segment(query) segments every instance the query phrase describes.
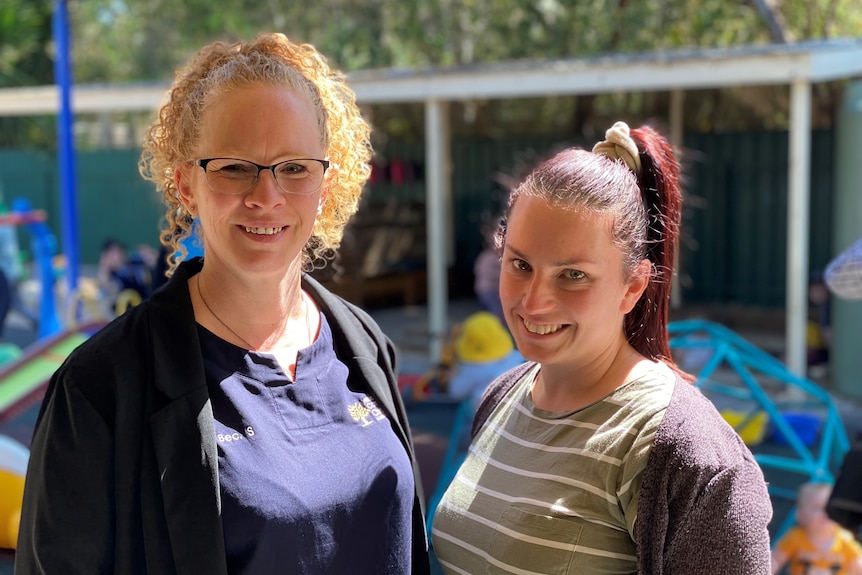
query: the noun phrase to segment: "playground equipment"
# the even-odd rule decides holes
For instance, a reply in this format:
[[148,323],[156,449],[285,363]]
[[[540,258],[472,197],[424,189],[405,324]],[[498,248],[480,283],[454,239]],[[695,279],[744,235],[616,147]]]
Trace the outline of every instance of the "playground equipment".
[[[834,475],[850,445],[845,426],[831,396],[814,382],[794,374],[780,361],[724,326],[703,320],[688,320],[669,323],[670,344],[673,351],[688,359],[697,358],[696,370],[683,364],[696,378],[696,384],[747,441],[769,484],[769,492],[776,510],[773,538],[777,540],[795,521],[796,488],[804,481],[834,481]],[[429,499],[426,527],[429,533],[436,507],[466,455],[464,435],[471,425],[473,413],[469,406],[460,405],[448,438],[448,445],[435,488]]]
[[29,458],[29,450],[18,442],[4,435],[0,435],[0,548],[11,549],[16,547],[21,512],[26,469]]
[[29,232],[31,241],[31,249],[35,274],[42,285],[37,322],[37,334],[39,338],[49,337],[61,331],[62,327],[58,317],[54,292],[55,278],[53,259],[57,251],[57,242],[46,222],[47,216],[45,210],[33,210],[27,200],[18,198],[12,203],[12,210],[0,215],[0,226],[17,226],[26,228]]

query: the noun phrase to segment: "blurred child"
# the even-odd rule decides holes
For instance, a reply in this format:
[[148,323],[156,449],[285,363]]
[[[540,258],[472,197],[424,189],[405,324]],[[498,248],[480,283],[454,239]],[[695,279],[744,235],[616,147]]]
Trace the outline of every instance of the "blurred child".
[[474,265],[474,291],[479,302],[483,309],[492,313],[498,317],[502,318],[502,307],[499,296],[500,258],[496,250],[487,246],[478,256]]
[[152,271],[156,263],[156,252],[151,247],[143,245],[133,252],[129,253],[124,244],[113,238],[109,238],[103,243],[98,266],[98,281],[110,308],[116,311],[120,294],[127,290],[135,295],[136,304],[149,297],[152,289]]
[[483,250],[479,254],[474,263],[474,292],[482,309],[495,315],[505,324],[499,292],[500,275],[501,267],[500,253],[495,247],[493,235],[497,228],[486,228],[483,234],[484,238]]
[[485,310],[471,314],[463,323],[459,333],[454,342],[454,349],[457,360],[448,382],[447,392],[450,397],[457,399],[469,399],[473,407],[477,408],[483,393],[490,383],[500,375],[525,361],[522,355],[515,349],[511,335],[496,315]]
[[439,363],[417,379],[406,395],[405,400],[422,400],[432,397],[446,397],[459,400],[470,399],[472,407],[476,408],[485,389],[499,375],[525,361],[523,357],[515,348],[511,335],[505,326],[492,312],[478,311],[468,316],[464,321],[453,326],[443,348]]
[[781,538],[774,547],[772,554],[772,574],[779,573],[783,567],[788,564],[788,575],[862,575],[862,547],[855,539],[853,534],[828,517],[825,510],[832,488],[831,484],[820,482],[808,482],[800,487],[797,498],[797,525]]
[[821,273],[814,272],[809,279],[808,294],[809,309],[806,338],[807,342],[807,362],[809,367],[827,365],[829,358],[829,352],[831,345],[831,310],[830,293]]

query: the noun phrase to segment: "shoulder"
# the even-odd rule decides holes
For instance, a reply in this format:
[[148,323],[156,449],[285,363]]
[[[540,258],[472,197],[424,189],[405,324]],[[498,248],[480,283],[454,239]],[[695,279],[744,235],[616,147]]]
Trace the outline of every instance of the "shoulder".
[[711,401],[691,384],[677,378],[667,410],[658,427],[644,473],[643,488],[646,498],[658,496],[659,500],[669,497],[676,498],[683,509],[698,500],[723,501],[722,505],[739,511],[745,509],[750,516],[771,516],[771,504],[762,470],[751,452],[736,432],[722,417]]
[[482,403],[488,403],[490,408],[495,407],[506,393],[528,372],[530,368],[536,365],[534,362],[523,362],[499,375],[489,386]]
[[88,404],[106,421],[114,421],[113,413],[118,398],[138,395],[132,382],[137,375],[145,372],[146,366],[139,352],[147,341],[134,327],[140,317],[140,312],[133,309],[96,331],[69,353],[61,365],[52,375],[42,403],[42,410],[52,401],[60,401],[66,404],[66,409],[73,409],[73,405],[82,402]]
[[731,427],[725,422],[712,402],[696,386],[677,377],[674,384],[667,411],[662,427],[668,433],[674,432],[680,434],[690,433],[695,434],[720,430],[720,435],[724,440],[737,436]]
[[118,361],[104,361],[110,357],[117,357],[125,361],[131,361],[138,357],[142,361],[150,361],[149,349],[157,342],[167,347],[182,337],[187,338],[196,324],[187,286],[187,278],[197,271],[195,262],[184,262],[169,281],[150,297],[100,328],[70,355],[75,364],[87,365],[92,363],[94,368],[119,368]]
[[844,548],[853,556],[858,558],[862,558],[862,544],[857,540],[852,532],[844,528],[839,528],[836,538],[840,545]]
[[105,398],[115,395],[115,390],[122,386],[123,394],[131,394],[158,365],[178,362],[188,363],[188,351],[196,342],[194,317],[186,287],[179,279],[173,279],[149,298],[97,330],[71,352],[55,373],[52,382],[54,386],[70,386],[78,388],[83,395],[95,403],[104,403]]
[[667,409],[656,433],[647,471],[658,467],[661,474],[678,465],[692,473],[715,473],[727,468],[741,468],[759,474],[760,470],[750,451],[733,428],[724,420],[712,402],[693,385],[677,377]]
[[537,364],[534,362],[524,362],[510,369],[495,379],[488,387],[485,391],[476,412],[472,426],[471,435],[475,436],[490,414],[508,392],[530,369]]
[[76,372],[89,370],[94,371],[113,369],[117,366],[111,358],[126,358],[132,350],[138,349],[144,336],[142,329],[147,323],[147,315],[148,301],[130,309],[120,317],[114,319],[93,333],[70,353],[61,367]]
[[651,527],[636,530],[641,565],[665,565],[665,572],[688,572],[725,574],[769,572],[770,552],[768,525],[772,516],[772,505],[761,468],[736,432],[725,422],[712,403],[693,385],[677,378],[665,415],[659,424],[643,475],[636,525],[646,525]]

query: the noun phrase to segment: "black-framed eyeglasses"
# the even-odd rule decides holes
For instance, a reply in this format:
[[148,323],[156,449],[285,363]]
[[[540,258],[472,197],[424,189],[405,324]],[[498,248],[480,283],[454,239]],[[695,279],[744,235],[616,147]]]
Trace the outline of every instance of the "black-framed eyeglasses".
[[315,192],[321,187],[324,175],[330,164],[327,160],[304,158],[287,160],[268,166],[261,165],[251,161],[233,158],[209,158],[194,160],[195,164],[203,169],[208,185],[214,192],[231,195],[244,195],[254,187],[262,170],[270,170],[278,186],[283,192],[296,195],[307,195]]

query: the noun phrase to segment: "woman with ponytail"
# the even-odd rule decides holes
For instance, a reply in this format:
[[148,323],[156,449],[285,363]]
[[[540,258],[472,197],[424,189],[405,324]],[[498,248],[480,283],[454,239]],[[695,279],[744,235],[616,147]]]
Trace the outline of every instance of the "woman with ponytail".
[[541,164],[512,193],[496,240],[503,256],[500,290],[505,318],[526,363],[499,377],[487,391],[475,419],[470,452],[436,511],[432,533],[433,547],[446,573],[521,573],[749,575],[770,573],[769,523],[772,510],[763,475],[745,444],[671,359],[667,330],[669,301],[682,205],[679,167],[669,143],[649,126],[633,130],[619,121],[593,150],[567,149]]

